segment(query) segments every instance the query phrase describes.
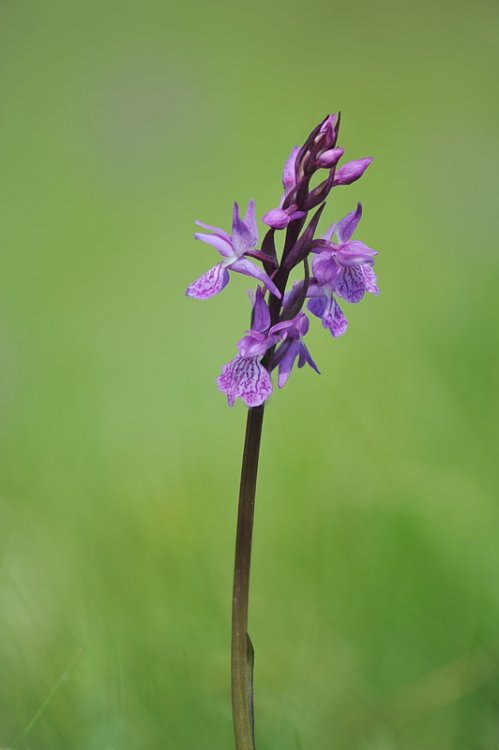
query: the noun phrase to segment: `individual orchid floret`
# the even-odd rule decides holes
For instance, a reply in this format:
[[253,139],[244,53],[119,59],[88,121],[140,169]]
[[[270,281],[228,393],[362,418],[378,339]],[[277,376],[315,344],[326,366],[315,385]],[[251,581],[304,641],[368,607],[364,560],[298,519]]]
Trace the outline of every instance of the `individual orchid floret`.
[[252,314],[252,322],[251,329],[246,331],[245,336],[238,342],[237,346],[240,356],[245,357],[261,357],[278,341],[279,337],[272,334],[270,312],[264,297],[263,289],[258,287],[254,296]]
[[252,320],[252,327],[237,344],[239,355],[222,367],[221,373],[217,380],[218,387],[222,392],[226,393],[229,406],[233,405],[237,397],[241,398],[246,405],[251,407],[260,405],[272,394],[272,385],[269,372],[260,362],[266,353],[278,340],[278,336],[269,335],[270,323],[270,314],[267,304],[264,299],[262,287],[258,287],[253,301]]
[[298,367],[301,368],[307,363],[315,372],[320,373],[303,340],[309,328],[309,322],[307,317],[304,312],[299,312],[294,318],[277,324],[270,329],[272,334],[279,336],[283,341],[277,349],[273,361],[273,366],[277,366],[278,370],[278,385],[280,389],[285,385],[290,375],[296,359],[298,359]]
[[340,167],[335,173],[333,185],[335,186],[342,185],[348,185],[359,179],[364,173],[373,160],[370,157],[348,162]]
[[214,266],[188,287],[186,291],[187,296],[202,299],[206,299],[219,293],[229,282],[229,270],[253,277],[262,282],[271,293],[280,298],[281,294],[267,273],[244,256],[251,255],[259,256],[255,249],[258,242],[258,232],[256,224],[254,201],[250,201],[244,220],[240,217],[238,204],[234,202],[232,234],[228,235],[224,230],[199,222],[195,222],[200,226],[211,231],[213,234],[196,233],[195,238],[213,246],[223,258],[221,262]]
[[377,252],[364,244],[351,238],[362,216],[362,207],[359,202],[357,209],[329,228],[323,239],[317,242],[315,246],[315,252],[320,251],[314,259],[312,269],[318,285],[336,293],[348,302],[357,303],[364,297],[365,293],[379,294],[375,276],[372,266]]

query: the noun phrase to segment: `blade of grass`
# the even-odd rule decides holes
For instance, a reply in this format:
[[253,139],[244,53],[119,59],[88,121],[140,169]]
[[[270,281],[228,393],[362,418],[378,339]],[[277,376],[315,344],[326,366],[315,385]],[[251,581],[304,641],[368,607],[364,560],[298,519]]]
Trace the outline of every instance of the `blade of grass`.
[[83,655],[83,649],[78,652],[76,657],[71,661],[66,669],[56,682],[31,719],[28,723],[14,738],[10,743],[11,750],[19,750],[20,743],[27,738],[35,726],[47,710],[57,695],[64,684],[68,679],[78,664]]

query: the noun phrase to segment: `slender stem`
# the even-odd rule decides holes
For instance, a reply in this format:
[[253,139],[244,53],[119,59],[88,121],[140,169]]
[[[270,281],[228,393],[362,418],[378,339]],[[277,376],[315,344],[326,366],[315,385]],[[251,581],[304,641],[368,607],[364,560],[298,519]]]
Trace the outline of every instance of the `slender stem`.
[[255,496],[260,445],[263,421],[264,405],[248,410],[241,477],[237,525],[233,591],[231,664],[232,678],[232,703],[236,750],[254,750],[253,677],[253,651],[248,632],[248,612],[250,569]]

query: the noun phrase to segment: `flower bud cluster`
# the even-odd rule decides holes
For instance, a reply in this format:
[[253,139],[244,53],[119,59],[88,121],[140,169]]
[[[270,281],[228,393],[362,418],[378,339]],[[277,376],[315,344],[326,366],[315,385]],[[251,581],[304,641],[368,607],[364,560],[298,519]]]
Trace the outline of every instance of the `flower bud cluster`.
[[[215,247],[222,260],[187,288],[187,296],[205,299],[219,293],[229,281],[229,270],[253,277],[260,283],[252,297],[251,327],[237,345],[238,355],[223,367],[217,382],[219,389],[227,395],[229,406],[239,397],[249,408],[261,405],[273,392],[271,373],[276,368],[279,388],[286,383],[295,364],[302,368],[306,363],[318,373],[318,369],[303,340],[309,329],[309,321],[303,307],[319,319],[335,338],[344,334],[348,323],[337,299],[357,304],[367,293],[379,294],[373,267],[376,251],[352,237],[362,216],[361,204],[351,213],[329,227],[320,238],[315,236],[327,197],[334,187],[352,184],[361,177],[371,162],[371,158],[358,159],[338,166],[345,151],[337,146],[340,119],[338,114],[332,114],[319,123],[302,146],[293,148],[284,167],[282,176],[283,192],[279,206],[267,212],[262,219],[268,230],[259,248],[254,202],[250,201],[245,216],[241,219],[238,203],[234,204],[232,231],[230,235],[220,228],[196,222],[211,233],[196,233],[195,237]],[[305,277],[286,292],[290,271],[302,263]],[[287,229],[281,257],[276,254],[275,232]],[[325,178],[314,188],[310,187],[312,177],[321,170],[328,170]],[[308,213],[317,209],[308,223]]]

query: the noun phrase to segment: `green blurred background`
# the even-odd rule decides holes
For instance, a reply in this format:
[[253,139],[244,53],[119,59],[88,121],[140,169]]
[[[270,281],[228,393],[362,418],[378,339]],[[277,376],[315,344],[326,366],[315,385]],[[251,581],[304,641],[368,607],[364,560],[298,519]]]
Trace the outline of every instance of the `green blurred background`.
[[214,381],[248,322],[247,279],[235,277],[223,295],[204,304],[184,298],[184,287],[215,261],[216,253],[192,239],[195,218],[228,228],[233,200],[256,199],[260,216],[280,198],[280,171],[287,154],[327,112],[342,109],[342,143],[351,159],[371,154],[376,160],[361,182],[335,193],[325,221],[333,221],[362,200],[366,211],[359,238],[381,251],[377,265],[382,295],[348,308],[349,334],[336,342],[317,324],[309,334],[310,348],[323,373],[295,372],[284,392],[274,395],[266,414],[255,533],[250,629],[256,650],[257,750],[494,750],[499,747],[499,502],[497,494],[498,410],[497,233],[499,7],[493,2],[317,2],[308,9],[300,2],[196,3],[1,0],[0,15],[1,286],[0,290],[0,746],[17,750],[219,750],[232,747],[229,686],[229,618],[237,488],[245,415],[242,405],[229,410]]

